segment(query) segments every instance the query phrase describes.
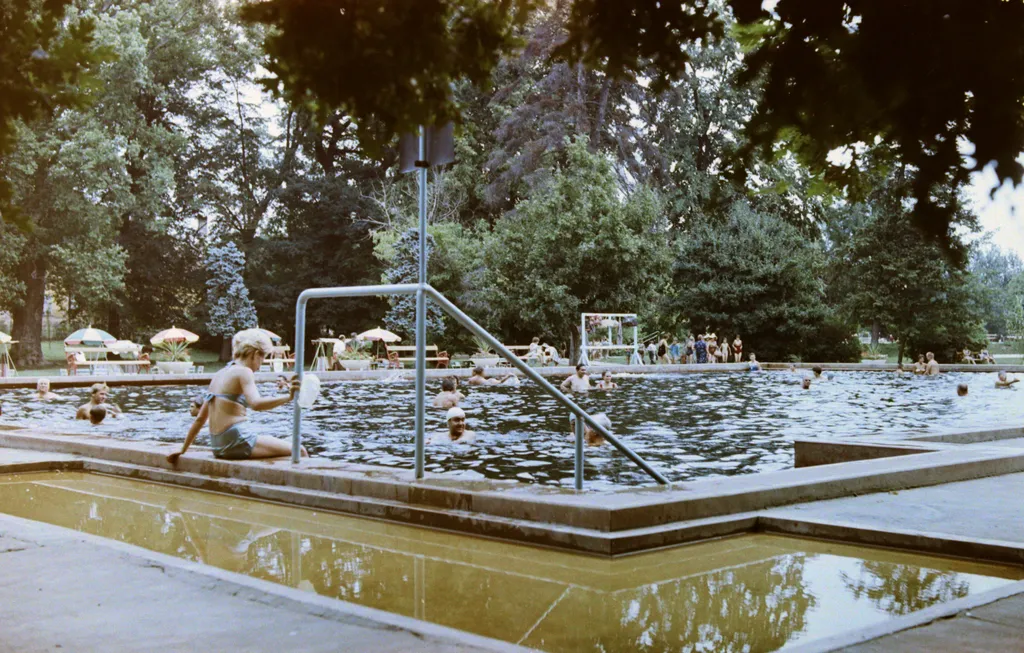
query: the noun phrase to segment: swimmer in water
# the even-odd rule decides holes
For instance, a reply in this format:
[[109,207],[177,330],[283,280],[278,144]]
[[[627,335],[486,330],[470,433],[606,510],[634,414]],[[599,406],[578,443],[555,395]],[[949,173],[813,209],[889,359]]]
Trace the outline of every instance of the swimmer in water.
[[[291,452],[291,443],[278,438],[252,433],[247,422],[247,410],[265,411],[281,406],[293,400],[300,387],[298,379],[292,379],[287,396],[261,397],[253,374],[259,370],[265,359],[273,351],[270,339],[265,332],[255,329],[246,329],[235,334],[232,341],[233,362],[214,374],[200,412],[189,430],[181,450],[167,456],[168,462],[175,466],[209,419],[210,438],[214,456],[220,459],[239,460],[288,456]],[[302,456],[309,456],[302,446],[300,452]]]
[[617,388],[617,384],[613,382],[611,372],[606,370],[602,375],[601,380],[597,382],[596,387],[598,389],[605,390],[609,390]]
[[813,366],[812,371],[814,376],[814,380],[821,380],[823,369],[819,366]]
[[586,365],[579,363],[576,367],[576,373],[572,376],[568,377],[560,386],[562,390],[570,390],[574,392],[584,392],[588,391],[592,388]]
[[448,409],[458,405],[461,400],[465,398],[463,394],[457,391],[454,378],[446,378],[442,380],[441,391],[434,397],[432,405],[436,408]]
[[91,425],[100,425],[106,417],[108,413],[107,408],[103,405],[96,405],[88,410],[88,418]]
[[957,395],[961,397],[968,396],[969,389],[968,388],[968,384],[964,383],[960,383],[957,387]]
[[[606,440],[588,424],[584,423],[584,441],[587,446],[600,446],[605,444]],[[605,413],[599,413],[592,416],[595,421],[606,429],[610,431],[612,426],[611,421]],[[570,414],[570,439],[575,440],[576,414]]]
[[105,407],[108,413],[115,417],[121,414],[121,409],[115,404],[108,402],[109,392],[109,387],[104,383],[98,383],[91,386],[91,394],[89,402],[79,407],[76,413],[76,419],[83,420],[89,419],[89,412],[92,407],[101,405]]
[[927,370],[927,366],[923,355],[919,355],[917,360],[914,366],[914,375],[921,375],[925,374]]
[[471,377],[467,381],[467,385],[500,385],[515,377],[511,373],[500,378],[487,378],[482,367],[473,368]]
[[46,401],[58,398],[57,394],[50,391],[50,379],[42,378],[37,381],[36,387],[37,395],[37,400]]
[[935,376],[940,374],[940,365],[935,359],[935,355],[931,352],[926,352],[926,358],[927,360],[925,374],[929,376]]
[[756,354],[750,353],[748,357],[748,368],[750,372],[757,371],[761,371],[762,369],[760,363],[756,359]]
[[446,416],[447,422],[447,431],[438,433],[431,437],[430,443],[434,444],[447,443],[458,443],[463,444],[475,441],[475,432],[466,429],[466,414],[462,409],[456,406],[448,409]]
[[190,415],[194,418],[198,416],[204,402],[202,395],[196,395],[191,399],[190,406]]
[[812,382],[810,377],[804,377],[802,380],[802,386],[801,384],[802,389],[806,390],[811,388],[811,384]]
[[1014,384],[1019,382],[1020,380],[1016,378],[1009,378],[1006,371],[998,371],[998,377],[995,383],[995,388],[1010,388]]

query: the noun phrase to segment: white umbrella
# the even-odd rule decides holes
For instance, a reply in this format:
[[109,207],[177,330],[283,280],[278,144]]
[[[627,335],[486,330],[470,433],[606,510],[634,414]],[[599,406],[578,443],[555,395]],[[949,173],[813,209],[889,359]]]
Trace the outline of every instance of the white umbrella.
[[199,340],[199,336],[189,331],[172,326],[170,329],[163,330],[154,335],[150,340],[151,344],[156,345],[166,342],[179,342],[194,343]]
[[401,341],[401,338],[397,335],[384,329],[376,328],[361,333],[356,336],[357,339],[367,340],[382,341],[386,343],[392,343]]

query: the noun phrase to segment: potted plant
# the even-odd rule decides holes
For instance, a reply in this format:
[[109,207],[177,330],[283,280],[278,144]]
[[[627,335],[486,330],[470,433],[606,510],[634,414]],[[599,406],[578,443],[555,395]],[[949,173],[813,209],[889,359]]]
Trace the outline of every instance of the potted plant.
[[155,350],[163,358],[155,363],[157,368],[164,373],[175,374],[186,374],[192,368],[192,364],[186,342],[163,342],[153,346]]
[[473,340],[476,346],[477,350],[471,358],[471,362],[476,366],[483,367],[496,367],[503,359],[495,354],[487,342],[480,338],[474,336]]
[[339,352],[335,352],[336,357],[346,371],[353,371],[369,369],[373,361],[373,356],[367,351],[363,350],[363,343],[352,339],[348,344],[352,349],[347,348]]
[[862,358],[861,362],[867,364],[884,364],[887,359],[887,355],[883,352],[878,344],[869,344],[862,353]]

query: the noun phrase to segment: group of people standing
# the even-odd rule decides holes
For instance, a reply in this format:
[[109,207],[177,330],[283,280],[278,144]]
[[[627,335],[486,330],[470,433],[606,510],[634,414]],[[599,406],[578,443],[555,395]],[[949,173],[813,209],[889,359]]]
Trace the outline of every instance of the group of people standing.
[[737,334],[731,343],[725,337],[720,343],[715,333],[706,334],[689,335],[685,343],[680,343],[677,337],[665,333],[659,341],[651,340],[647,341],[640,353],[642,359],[645,353],[650,364],[690,364],[739,363],[743,361],[743,341]]

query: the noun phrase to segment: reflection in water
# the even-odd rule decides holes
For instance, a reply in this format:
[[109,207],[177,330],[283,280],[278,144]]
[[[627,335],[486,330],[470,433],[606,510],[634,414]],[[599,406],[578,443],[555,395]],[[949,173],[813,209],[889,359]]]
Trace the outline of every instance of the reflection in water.
[[921,568],[912,566],[870,561],[860,563],[860,572],[855,578],[843,573],[843,582],[856,598],[866,597],[881,610],[893,615],[904,615],[938,603],[942,603],[967,596],[971,585],[953,573]]
[[52,523],[278,583],[548,651],[771,651],[795,640],[810,640],[1009,582],[1022,574],[1018,569],[763,535],[749,535],[616,559],[600,559],[358,519],[203,492],[82,473],[49,473],[0,477],[0,505],[5,513]]
[[[610,414],[616,434],[674,481],[769,471],[792,467],[792,439],[993,426],[1024,421],[1024,403],[1016,399],[1017,390],[995,390],[995,373],[945,374],[937,379],[869,372],[839,372],[833,381],[816,382],[810,391],[799,390],[799,376],[784,371],[754,374],[736,373],[628,376],[616,378],[619,389],[576,398],[588,410]],[[572,484],[573,452],[565,410],[536,386],[527,382],[519,388],[469,388],[464,406],[478,438],[477,446],[434,446],[427,451],[427,471],[452,472],[470,478],[518,479],[550,484]],[[304,418],[304,441],[313,454],[358,463],[411,468],[413,463],[413,383],[408,381],[372,381],[323,384],[320,399]],[[181,442],[189,426],[188,401],[199,387],[163,386],[143,388],[114,388],[114,399],[128,411],[126,417],[92,428],[70,419],[86,394],[67,390],[55,402],[40,404],[29,390],[5,393],[3,421],[66,431],[86,430],[121,437]],[[630,484],[650,483],[649,477],[608,446],[587,451],[588,488],[601,483]],[[291,410],[249,413],[255,429],[269,435],[286,436],[291,433]],[[443,429],[443,412],[430,410],[427,415],[428,430]],[[954,388],[962,379],[971,383],[970,397],[956,398]],[[260,392],[274,394],[274,386],[265,384]]]

